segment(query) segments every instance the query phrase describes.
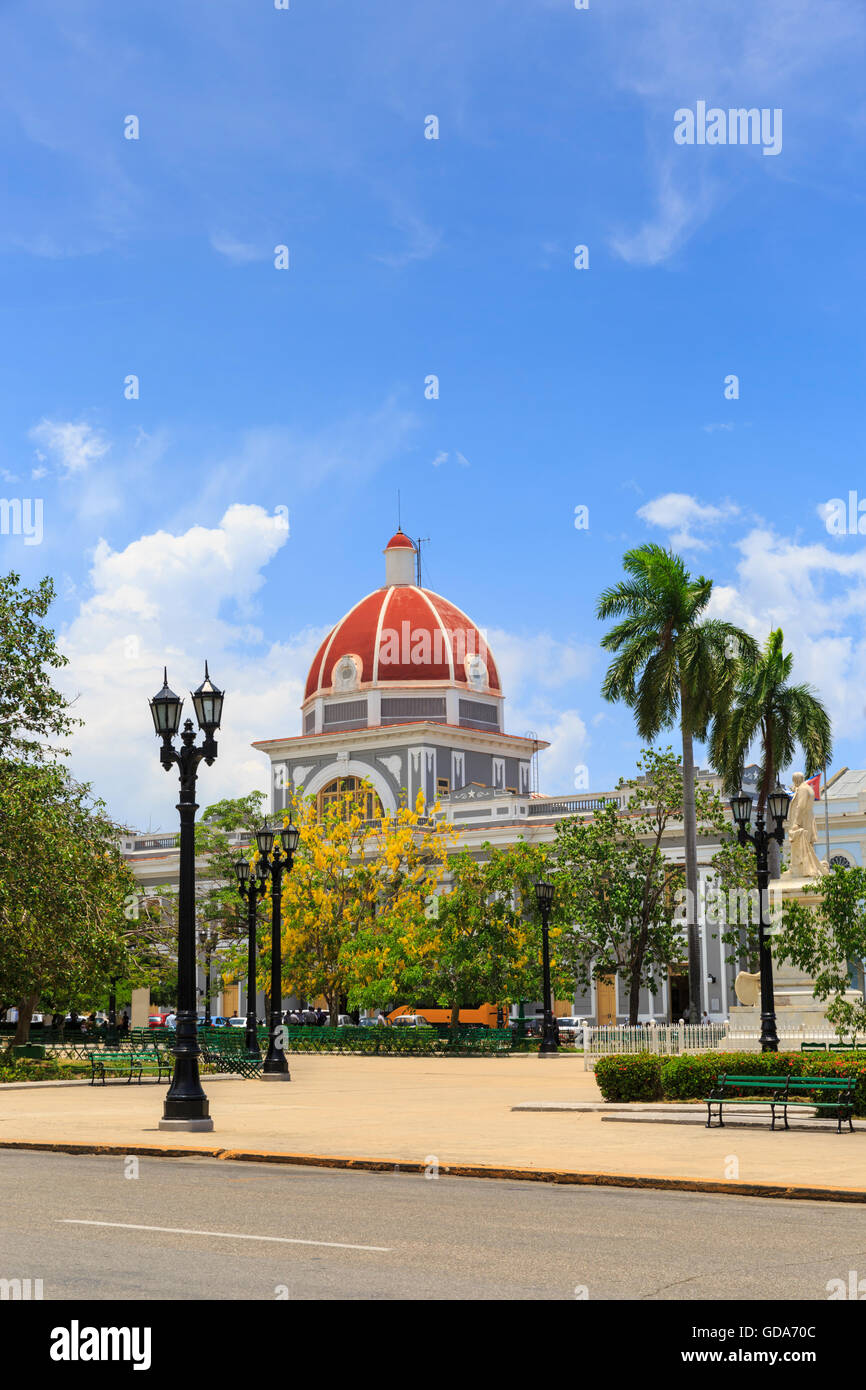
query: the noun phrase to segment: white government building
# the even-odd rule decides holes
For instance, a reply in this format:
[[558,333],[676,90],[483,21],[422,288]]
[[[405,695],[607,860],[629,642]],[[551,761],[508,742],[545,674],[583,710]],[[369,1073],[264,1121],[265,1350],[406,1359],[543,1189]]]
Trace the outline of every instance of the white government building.
[[[546,796],[534,789],[537,761],[547,742],[505,732],[505,698],[494,657],[476,625],[454,602],[418,585],[415,546],[400,530],[385,547],[385,583],[355,603],[330,631],[315,655],[306,680],[298,734],[263,739],[252,745],[270,760],[273,813],[284,809],[288,789],[318,798],[320,805],[351,790],[366,797],[370,817],[393,810],[408,797],[413,805],[420,789],[427,805],[440,801],[443,815],[461,829],[461,845],[481,853],[483,844],[548,843],[554,839],[557,820],[574,815],[589,816],[600,800],[626,804],[627,790]],[[840,769],[827,785],[828,858],[848,864],[863,864],[866,823],[866,773]],[[125,838],[122,849],[145,891],[177,878],[177,854],[174,833]],[[700,923],[705,1006],[714,1020],[723,1020],[736,1000],[732,984],[738,967],[726,964],[713,928]],[[588,993],[557,1001],[557,1014],[576,1014],[602,1023],[628,1020],[623,982],[595,982]],[[686,970],[668,973],[655,994],[641,993],[640,1018],[660,1021],[679,1018],[687,1007],[688,981]],[[213,997],[212,1013],[229,1015],[246,1011],[242,982]],[[672,860],[683,859],[683,833],[677,827],[666,837],[665,854]],[[702,879],[711,881],[709,862],[718,844],[704,840],[699,846]],[[816,805],[820,858],[825,825],[823,808]],[[713,774],[698,772],[699,780],[719,785]],[[747,769],[745,788],[753,785],[757,769]],[[197,874],[206,877],[207,863],[198,863]],[[264,1000],[260,995],[257,1012],[264,1018]]]

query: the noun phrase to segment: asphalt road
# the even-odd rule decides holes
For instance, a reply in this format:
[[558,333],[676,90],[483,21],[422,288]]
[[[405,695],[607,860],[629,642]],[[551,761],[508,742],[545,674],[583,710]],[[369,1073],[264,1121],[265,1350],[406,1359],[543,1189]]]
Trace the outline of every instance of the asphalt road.
[[141,1159],[4,1151],[0,1155],[0,1278],[42,1278],[44,1299],[218,1300],[561,1299],[707,1300],[750,1299],[826,1300],[828,1280],[866,1274],[866,1209],[858,1206],[703,1195],[299,1168],[198,1159]]

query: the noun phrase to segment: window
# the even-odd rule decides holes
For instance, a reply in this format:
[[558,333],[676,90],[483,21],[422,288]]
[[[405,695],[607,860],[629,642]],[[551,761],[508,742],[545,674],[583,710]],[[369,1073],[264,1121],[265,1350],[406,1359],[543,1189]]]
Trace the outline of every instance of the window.
[[338,809],[343,818],[347,818],[353,806],[362,805],[366,821],[381,818],[383,814],[381,803],[376,793],[362,786],[361,780],[356,777],[343,777],[335,780],[322,789],[318,796],[318,812],[321,817],[330,808]]
[[462,726],[480,728],[498,728],[498,710],[496,706],[479,701],[459,698],[459,721]]
[[436,787],[437,796],[447,796],[450,792],[450,784],[449,779],[443,778],[437,778]]
[[323,724],[327,729],[338,725],[342,727],[365,727],[367,722],[367,702],[365,698],[361,700],[326,703],[324,710]]
[[383,725],[418,720],[445,722],[446,716],[446,703],[444,697],[383,697],[381,701],[381,721]]

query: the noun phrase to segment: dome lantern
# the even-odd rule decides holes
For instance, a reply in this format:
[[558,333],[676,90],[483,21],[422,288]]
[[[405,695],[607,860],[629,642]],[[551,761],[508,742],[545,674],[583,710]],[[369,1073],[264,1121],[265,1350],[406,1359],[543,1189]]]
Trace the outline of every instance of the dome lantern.
[[415,548],[410,538],[399,529],[388,543],[384,551],[386,559],[386,586],[410,586],[415,584]]

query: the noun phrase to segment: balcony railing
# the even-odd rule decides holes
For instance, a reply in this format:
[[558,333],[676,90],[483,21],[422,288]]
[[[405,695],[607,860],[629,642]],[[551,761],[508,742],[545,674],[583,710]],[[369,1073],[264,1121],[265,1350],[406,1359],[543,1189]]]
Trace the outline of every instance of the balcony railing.
[[594,810],[598,807],[610,804],[620,807],[622,803],[622,798],[615,796],[588,796],[590,797],[541,800],[531,801],[528,808],[528,815],[535,816],[572,815]]

